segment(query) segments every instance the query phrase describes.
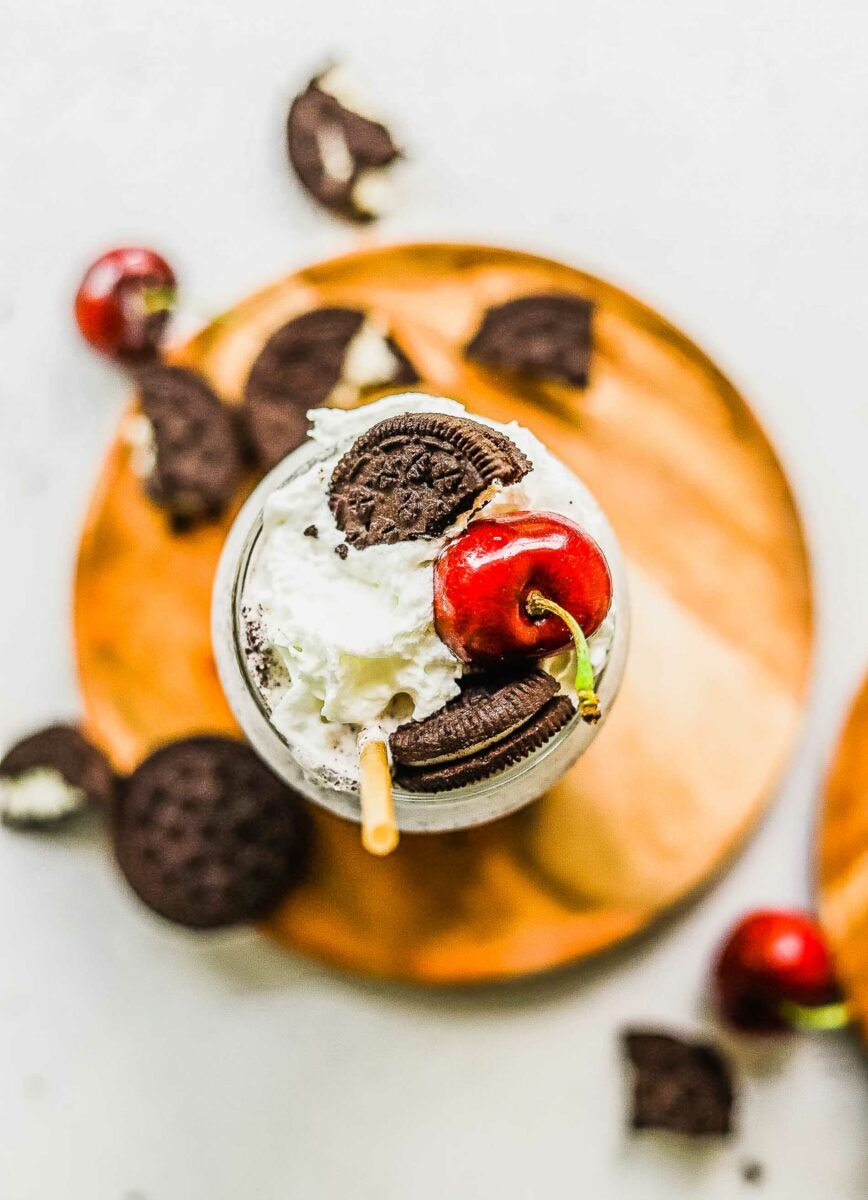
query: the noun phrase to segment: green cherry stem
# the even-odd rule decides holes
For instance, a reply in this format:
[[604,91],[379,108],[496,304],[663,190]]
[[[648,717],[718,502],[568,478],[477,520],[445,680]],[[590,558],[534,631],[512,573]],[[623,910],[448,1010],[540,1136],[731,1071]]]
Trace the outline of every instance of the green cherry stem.
[[781,1017],[796,1030],[810,1032],[841,1030],[852,1022],[852,1015],[847,1004],[843,1001],[814,1007],[800,1005],[790,1001],[784,1001],[780,1008]]
[[600,720],[601,714],[599,699],[594,689],[594,678],[587,639],[579,624],[569,612],[537,590],[532,590],[527,597],[525,607],[530,617],[541,617],[548,613],[558,616],[567,626],[574,642],[576,651],[576,686],[579,714],[586,723],[595,724]]
[[173,286],[166,285],[148,287],[142,290],[140,297],[145,313],[150,315],[169,310],[174,306],[178,290]]

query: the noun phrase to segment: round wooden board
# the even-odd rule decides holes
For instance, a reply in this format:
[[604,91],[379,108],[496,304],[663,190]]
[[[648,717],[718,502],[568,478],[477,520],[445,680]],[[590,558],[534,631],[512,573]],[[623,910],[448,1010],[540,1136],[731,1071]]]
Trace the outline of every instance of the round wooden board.
[[839,977],[855,1016],[861,1024],[864,1033],[868,1035],[868,680],[867,676],[852,708],[828,775],[820,841],[820,914],[825,931],[833,948]]
[[[174,357],[201,370],[229,402],[239,400],[247,373],[265,338],[288,318],[319,304],[357,305],[382,315],[432,392],[453,396],[481,415],[524,423],[588,482],[610,516],[628,559],[634,619],[633,645],[622,695],[594,747],[552,793],[517,817],[456,835],[404,837],[397,854],[378,862],[361,851],[357,827],[316,811],[318,841],[312,877],[267,924],[267,931],[288,946],[354,971],[420,982],[473,982],[543,971],[605,948],[634,933],[710,877],[743,840],[775,786],[797,733],[811,647],[811,594],[805,548],[792,496],[772,449],[744,400],[687,337],[633,298],[592,276],[539,257],[493,248],[430,244],[370,250],[306,269],[260,292],[205,329]],[[209,642],[210,584],[231,514],[219,525],[174,538],[131,474],[127,449],[119,437],[110,452],[84,529],[76,583],[75,626],[83,696],[90,730],[125,770],[164,739],[201,729],[236,730],[216,677]],[[530,292],[555,289],[591,296],[597,305],[592,380],[588,391],[509,380],[464,361],[461,350],[488,305]]]

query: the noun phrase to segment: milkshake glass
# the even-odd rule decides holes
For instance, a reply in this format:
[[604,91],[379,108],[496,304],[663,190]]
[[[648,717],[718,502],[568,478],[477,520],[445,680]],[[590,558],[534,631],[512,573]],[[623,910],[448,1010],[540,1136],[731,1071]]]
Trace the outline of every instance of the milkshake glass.
[[[360,821],[359,789],[332,785],[327,778],[302,768],[294,751],[291,732],[276,728],[251,661],[245,613],[245,592],[262,548],[265,504],[275,492],[315,469],[324,457],[323,446],[309,441],[285,458],[259,484],[240,511],[228,535],[219,564],[213,593],[212,634],[217,667],[229,705],[250,743],[273,771],[307,798],[342,817]],[[522,808],[546,792],[585,751],[597,735],[614,703],[623,675],[629,638],[629,608],[623,559],[614,532],[583,484],[571,475],[571,483],[595,509],[595,536],[607,560],[612,579],[613,634],[595,684],[604,719],[594,726],[576,716],[534,753],[491,777],[450,790],[433,793],[409,792],[395,786],[393,794],[397,826],[405,832],[444,832],[482,824]]]

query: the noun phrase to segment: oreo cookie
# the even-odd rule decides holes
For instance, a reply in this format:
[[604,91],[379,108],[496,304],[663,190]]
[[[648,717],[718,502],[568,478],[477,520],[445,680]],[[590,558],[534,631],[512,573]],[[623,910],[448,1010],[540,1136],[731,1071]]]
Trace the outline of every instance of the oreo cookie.
[[114,813],[113,840],[118,863],[129,884],[147,906],[168,920],[196,929],[218,928],[259,919],[271,913],[289,889],[303,877],[308,861],[311,829],[309,816],[298,796],[271,773],[245,744],[214,735],[183,739],[155,751],[127,780]]
[[383,186],[386,169],[402,155],[384,124],[361,111],[362,106],[352,94],[342,68],[334,67],[313,79],[305,90],[292,101],[287,123],[287,145],[290,162],[300,182],[314,200],[333,213],[357,222],[368,222],[376,218],[384,208]]
[[242,457],[235,419],[229,407],[224,405],[201,376],[186,368],[161,364],[149,367],[137,373],[141,410],[150,427],[151,453],[145,484],[149,496],[169,513],[176,530],[181,531],[201,521],[216,518],[222,513],[238,486],[242,472]]
[[594,305],[589,299],[570,294],[555,293],[525,296],[488,309],[478,330],[465,349],[465,357],[489,367],[562,382],[581,388],[587,387],[593,345],[592,328]]
[[512,677],[469,676],[462,683],[462,693],[427,718],[400,726],[389,738],[393,761],[402,767],[419,767],[435,765],[476,754],[507,737],[521,727],[558,693],[558,684],[552,676],[541,670],[532,670],[522,676]]
[[383,420],[362,434],[335,467],[329,486],[329,502],[337,524],[349,544],[360,549],[370,546],[441,535],[460,514],[470,510],[480,495],[497,480],[506,485],[519,481],[531,468],[531,463],[506,436],[466,418],[439,413],[405,413]]
[[249,436],[260,463],[268,470],[304,441],[308,429],[307,412],[331,399],[345,406],[354,403],[366,388],[381,386],[409,386],[419,380],[414,368],[395,342],[367,320],[364,311],[348,308],[333,307],[316,309],[292,320],[271,335],[253,365],[245,387],[244,403]]
[[20,828],[42,828],[66,819],[90,805],[108,805],[114,795],[116,779],[115,773],[105,756],[73,726],[57,724],[32,734],[15,745],[0,762],[0,817],[4,824]]
[[557,695],[542,706],[532,717],[517,728],[508,729],[498,740],[494,740],[484,748],[465,756],[417,767],[398,765],[395,774],[395,784],[406,791],[433,793],[461,787],[484,780],[515,764],[542,747],[574,717],[575,709],[568,696]]
[[631,1030],[623,1034],[623,1046],[634,1071],[631,1123],[633,1130],[652,1129],[694,1136],[728,1136],[732,1131],[732,1117],[735,1095],[733,1071],[720,1049],[711,1043],[687,1041],[659,1031]]

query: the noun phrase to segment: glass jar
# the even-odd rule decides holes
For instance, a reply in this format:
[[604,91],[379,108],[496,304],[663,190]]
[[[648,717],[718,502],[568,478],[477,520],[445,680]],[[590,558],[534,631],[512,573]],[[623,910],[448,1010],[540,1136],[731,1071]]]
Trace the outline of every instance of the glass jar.
[[[251,745],[276,774],[309,799],[344,818],[360,821],[358,793],[326,787],[304,773],[294,757],[290,741],[271,723],[267,706],[249,670],[242,612],[245,581],[261,534],[264,503],[273,491],[313,465],[323,451],[310,442],[289,455],[264,478],[241,509],[226,539],[215,580],[212,610],[212,639],[218,671],[229,705]],[[537,799],[554,784],[591,744],[608,716],[622,680],[629,638],[629,607],[624,565],[618,542],[607,521],[599,540],[612,574],[615,630],[608,657],[595,683],[604,718],[596,725],[589,725],[576,716],[537,751],[511,767],[477,783],[430,795],[394,788],[394,808],[399,829],[408,832],[445,832],[482,824],[511,813]]]

